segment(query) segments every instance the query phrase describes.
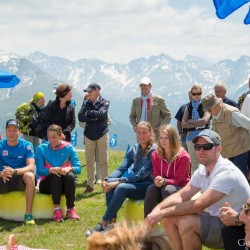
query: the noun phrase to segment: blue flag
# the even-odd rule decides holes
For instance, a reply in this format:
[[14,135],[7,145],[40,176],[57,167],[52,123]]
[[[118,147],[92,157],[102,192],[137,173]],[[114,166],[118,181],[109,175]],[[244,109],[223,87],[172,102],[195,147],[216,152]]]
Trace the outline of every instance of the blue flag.
[[77,146],[77,131],[75,131],[71,136],[71,143],[73,146]]
[[114,147],[117,146],[117,134],[114,134],[110,140],[110,144],[109,142],[110,147]]
[[[220,18],[223,19],[234,12],[234,11],[238,9],[245,4],[249,2],[250,2],[250,0],[213,0],[216,11],[216,15]],[[244,23],[246,24],[250,24],[250,11],[249,11],[245,18]]]

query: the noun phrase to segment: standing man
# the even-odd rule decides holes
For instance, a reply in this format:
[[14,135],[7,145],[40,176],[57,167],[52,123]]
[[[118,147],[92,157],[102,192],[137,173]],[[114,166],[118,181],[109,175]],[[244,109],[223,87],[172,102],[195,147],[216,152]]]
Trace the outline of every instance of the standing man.
[[88,93],[88,99],[84,100],[81,108],[78,115],[79,122],[84,122],[86,123],[84,131],[85,151],[86,156],[87,176],[88,177],[86,190],[82,194],[87,194],[94,191],[95,173],[95,169],[94,165],[96,160],[95,157],[96,148],[97,148],[99,157],[101,178],[102,182],[108,175],[108,143],[109,139],[108,128],[108,110],[110,102],[104,98],[100,94],[100,87],[97,83],[92,83],[83,91]]
[[219,82],[214,85],[214,91],[217,98],[221,98],[223,102],[224,103],[225,103],[231,106],[236,107],[237,107],[237,103],[233,100],[227,97],[226,98],[227,86],[225,83]]
[[222,156],[229,159],[231,161],[240,169],[247,178],[248,176],[248,152],[250,149],[250,136],[249,138],[250,130],[250,119],[241,113],[238,109],[227,104],[223,103],[221,98],[217,98],[214,94],[210,94],[205,97],[202,100],[203,109],[209,111],[212,115],[212,124],[213,130],[217,132],[220,136],[222,140]]
[[131,123],[134,130],[135,131],[138,123],[141,121],[148,121],[152,126],[154,130],[156,141],[158,140],[159,134],[158,130],[161,125],[165,124],[169,124],[171,120],[171,115],[170,111],[167,107],[165,100],[160,96],[153,94],[151,90],[152,86],[151,80],[147,77],[143,77],[140,82],[141,96],[136,97],[133,101],[129,118]]
[[243,102],[244,102],[245,97],[249,94],[250,94],[250,78],[249,76],[248,82],[248,86],[249,90],[241,95],[238,99],[237,107],[241,110]]
[[25,191],[26,203],[26,209],[24,219],[25,224],[35,224],[32,215],[32,209],[35,191],[34,156],[33,145],[29,142],[25,140],[19,138],[21,132],[21,128],[18,120],[15,119],[11,119],[6,122],[6,138],[0,141],[0,193],[3,194],[8,193],[14,191]]
[[[186,106],[190,103],[187,103],[182,105],[181,106],[177,112],[175,116],[175,118],[177,121],[177,127],[178,133],[180,137],[180,141],[183,148],[188,152],[188,148],[186,143],[187,129],[183,128],[182,127],[182,121],[184,114],[184,113]],[[192,100],[191,91],[192,90],[188,91],[189,102]]]
[[[146,222],[151,226],[158,221],[163,220],[166,233],[172,243],[173,250],[200,250],[203,245],[212,248],[224,248],[224,244],[222,238],[221,231],[224,226],[220,218],[221,213],[220,208],[224,206],[225,202],[229,203],[235,211],[240,212],[242,204],[246,201],[250,194],[249,184],[240,170],[230,161],[221,156],[222,149],[220,136],[215,132],[209,129],[204,129],[198,135],[193,138],[194,145],[200,165],[191,178],[190,182],[186,186],[176,193],[163,200],[146,218]],[[200,191],[202,194],[196,199],[190,199]],[[235,219],[235,226],[237,222]]]

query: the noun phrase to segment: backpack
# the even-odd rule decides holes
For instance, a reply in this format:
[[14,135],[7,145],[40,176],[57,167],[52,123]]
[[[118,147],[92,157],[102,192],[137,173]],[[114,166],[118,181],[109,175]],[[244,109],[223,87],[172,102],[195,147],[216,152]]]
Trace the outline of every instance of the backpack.
[[52,101],[50,100],[46,106],[38,113],[39,112],[35,112],[32,117],[32,126],[37,137],[41,138],[39,139],[44,139],[46,136],[46,131],[47,127],[45,123],[46,108]]
[[15,118],[18,120],[19,120],[21,128],[21,132],[27,134],[31,131],[31,128],[29,127],[32,123],[32,117],[35,111],[36,111],[34,107],[28,103],[22,103],[22,104],[18,106],[15,114]]

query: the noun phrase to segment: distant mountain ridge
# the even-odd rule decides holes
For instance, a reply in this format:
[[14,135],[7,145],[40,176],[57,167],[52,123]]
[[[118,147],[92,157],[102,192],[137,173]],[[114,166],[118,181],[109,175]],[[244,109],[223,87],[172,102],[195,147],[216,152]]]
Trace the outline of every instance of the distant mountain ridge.
[[[98,82],[102,88],[100,93],[111,101],[110,108],[110,114],[113,120],[113,123],[110,128],[112,134],[120,129],[121,139],[123,149],[128,142],[135,141],[133,132],[129,122],[129,116],[132,100],[136,96],[140,95],[139,82],[142,77],[147,76],[151,79],[153,84],[152,91],[164,97],[171,112],[174,117],[179,107],[188,101],[187,93],[193,84],[200,83],[203,89],[203,96],[209,92],[213,91],[214,82],[221,81],[227,82],[228,90],[227,96],[237,101],[239,95],[247,90],[247,80],[250,75],[250,57],[245,55],[241,56],[237,61],[228,60],[224,60],[214,64],[196,56],[186,56],[184,60],[176,60],[167,55],[162,54],[148,58],[139,58],[126,64],[120,64],[116,63],[110,64],[97,59],[82,59],[74,62],[67,59],[55,56],[49,56],[43,53],[37,52],[32,53],[26,57],[22,57],[15,54],[6,54],[0,51],[0,69],[14,73],[21,79],[21,83],[11,90],[5,89],[1,89],[0,103],[0,115],[1,121],[6,121],[6,119],[13,116],[16,108],[20,103],[28,101],[36,91],[41,91],[45,93],[47,100],[56,98],[52,92],[53,84],[61,81],[69,83],[73,85],[73,92],[74,98],[77,104],[77,114],[82,102],[82,98],[84,94],[83,89],[91,82]],[[1,131],[3,131],[3,124],[1,124]],[[173,117],[172,123],[176,124]]]

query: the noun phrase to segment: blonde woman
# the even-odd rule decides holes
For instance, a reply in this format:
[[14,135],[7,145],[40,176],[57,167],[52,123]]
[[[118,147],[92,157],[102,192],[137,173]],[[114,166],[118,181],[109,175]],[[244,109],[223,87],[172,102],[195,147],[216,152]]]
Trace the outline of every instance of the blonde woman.
[[188,183],[190,179],[190,159],[189,155],[184,148],[181,147],[177,132],[171,125],[163,125],[159,130],[159,135],[158,146],[156,151],[152,153],[152,160],[154,179],[154,184],[150,185],[147,191],[144,203],[144,217],[146,218],[148,214],[152,211],[154,207],[164,199],[177,191]]

